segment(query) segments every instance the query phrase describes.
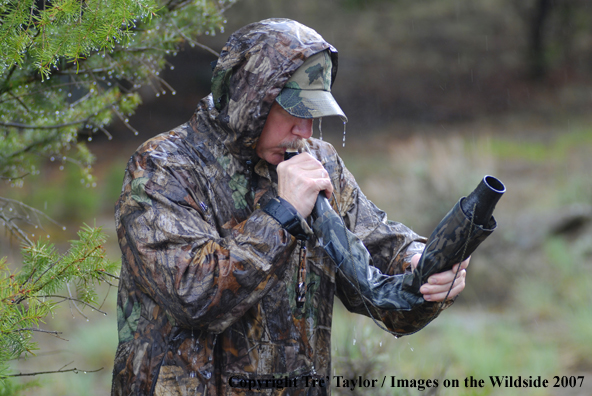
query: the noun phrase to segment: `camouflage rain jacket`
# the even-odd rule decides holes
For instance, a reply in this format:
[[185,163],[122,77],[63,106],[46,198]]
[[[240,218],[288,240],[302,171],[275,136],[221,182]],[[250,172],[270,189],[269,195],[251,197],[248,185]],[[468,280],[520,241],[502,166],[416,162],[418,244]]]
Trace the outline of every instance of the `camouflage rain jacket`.
[[[350,311],[368,315],[370,311],[353,288],[345,281],[314,238],[307,241],[307,291],[305,307],[297,309],[294,295],[298,271],[299,242],[260,208],[277,195],[276,169],[256,157],[255,146],[273,101],[292,74],[309,56],[326,49],[332,52],[334,80],[337,66],[337,51],[314,31],[295,22],[275,19],[249,25],[231,36],[218,61],[212,81],[212,94],[202,99],[191,121],[145,142],[129,160],[116,210],[117,233],[123,255],[117,307],[119,339],[114,366],[112,395],[328,394],[328,387],[304,388],[304,377],[330,377],[330,339],[334,296],[338,297]],[[333,205],[348,226],[365,244],[376,266],[386,273],[402,273],[407,266],[409,256],[423,249],[423,239],[399,223],[387,221],[386,216],[365,197],[331,145],[316,139],[308,140],[309,148],[328,170],[336,190]],[[427,303],[409,312],[371,310],[371,314],[398,335],[413,332],[425,325],[435,314],[438,305]],[[259,390],[244,388],[248,379],[261,380],[286,377],[292,387],[274,388],[268,380]]]

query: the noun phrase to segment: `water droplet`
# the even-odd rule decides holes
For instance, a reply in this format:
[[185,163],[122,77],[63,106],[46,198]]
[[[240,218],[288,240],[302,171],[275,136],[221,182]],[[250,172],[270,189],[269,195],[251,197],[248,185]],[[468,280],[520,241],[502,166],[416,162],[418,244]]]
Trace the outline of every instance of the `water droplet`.
[[174,70],[175,68],[175,66],[171,65],[170,68],[170,70]]
[[62,164],[59,168],[60,171],[64,170],[64,166]]
[[195,377],[195,373],[193,370],[190,374],[190,377],[193,378]]
[[88,138],[89,143],[91,140],[92,142],[92,138],[90,135]]
[[356,339],[354,337],[353,341],[353,345],[357,344],[356,343]]
[[323,140],[322,125],[322,118],[323,117],[319,118],[319,130],[320,134],[319,139],[322,140]]
[[344,120],[343,124],[344,126],[343,139],[343,143],[342,147],[345,147],[346,135],[346,123]]
[[382,340],[379,344],[380,347],[382,347]]
[[181,350],[178,350],[178,355],[180,356],[182,354]]
[[64,230],[65,232],[66,229],[65,225],[64,227],[63,225],[62,230]]

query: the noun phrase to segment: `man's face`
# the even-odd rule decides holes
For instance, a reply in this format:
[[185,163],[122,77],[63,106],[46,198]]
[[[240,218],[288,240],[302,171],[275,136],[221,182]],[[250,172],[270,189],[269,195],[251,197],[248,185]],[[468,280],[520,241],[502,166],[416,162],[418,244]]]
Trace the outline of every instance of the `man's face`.
[[305,140],[312,136],[312,128],[313,120],[295,117],[286,112],[276,101],[272,106],[260,137],[256,146],[256,152],[258,156],[274,166],[283,161],[284,155],[286,148],[297,148],[301,146]]

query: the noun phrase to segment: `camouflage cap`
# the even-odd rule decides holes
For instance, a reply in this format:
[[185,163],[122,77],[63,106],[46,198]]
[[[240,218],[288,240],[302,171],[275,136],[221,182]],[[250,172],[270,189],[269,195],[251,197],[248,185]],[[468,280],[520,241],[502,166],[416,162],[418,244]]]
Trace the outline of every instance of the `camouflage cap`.
[[316,118],[328,116],[340,116],[344,122],[347,122],[347,118],[342,110],[335,100],[331,93],[331,76],[332,64],[329,51],[323,51],[314,55],[307,59],[288,81],[276,99],[279,105],[292,115],[301,118]]

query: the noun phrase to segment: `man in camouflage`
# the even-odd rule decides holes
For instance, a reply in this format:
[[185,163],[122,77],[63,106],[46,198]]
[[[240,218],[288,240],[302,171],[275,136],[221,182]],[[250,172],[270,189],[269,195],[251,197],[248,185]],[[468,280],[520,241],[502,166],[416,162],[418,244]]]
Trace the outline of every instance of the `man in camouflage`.
[[[351,311],[377,318],[394,334],[404,335],[419,330],[436,316],[449,288],[452,299],[464,288],[464,268],[452,286],[455,269],[435,275],[421,289],[426,303],[408,311],[378,309],[358,294],[312,236],[307,221],[319,192],[326,194],[345,224],[366,246],[374,266],[386,274],[404,273],[417,259],[425,240],[400,223],[392,222],[366,198],[332,146],[312,137],[312,118],[334,115],[346,118],[329,91],[337,71],[337,51],[312,29],[290,20],[274,19],[248,25],[232,35],[223,49],[213,73],[212,93],[201,100],[193,117],[187,123],[145,142],[130,159],[116,210],[116,226],[123,259],[118,298],[119,343],[114,364],[112,395],[329,394],[329,380],[321,387],[305,387],[305,379],[323,379],[330,375],[330,339],[334,295]],[[284,151],[291,147],[304,152],[284,162]],[[306,283],[304,299],[298,300],[297,290],[300,282]],[[301,259],[302,245],[306,250],[306,260]]]

